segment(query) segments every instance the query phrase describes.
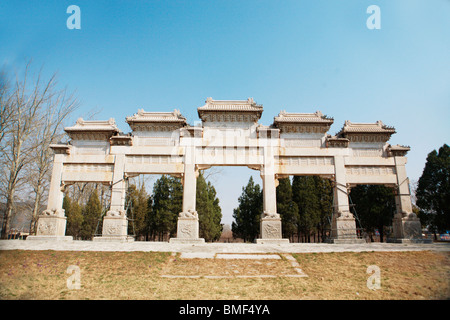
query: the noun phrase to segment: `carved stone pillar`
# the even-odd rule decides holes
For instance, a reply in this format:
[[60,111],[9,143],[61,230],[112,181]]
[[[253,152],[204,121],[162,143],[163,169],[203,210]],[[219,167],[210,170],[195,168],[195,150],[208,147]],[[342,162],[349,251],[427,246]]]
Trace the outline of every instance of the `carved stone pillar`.
[[115,157],[113,179],[111,190],[110,210],[108,211],[103,219],[102,236],[98,236],[93,238],[94,241],[112,241],[116,240],[123,241],[133,241],[134,239],[130,236],[128,236],[128,222],[125,207],[125,201],[127,184],[124,177],[125,155],[123,154],[117,154]]
[[344,162],[344,158],[341,156],[335,156],[334,160],[335,166],[335,183],[333,193],[334,191],[333,214],[331,236],[330,242],[335,243],[362,243],[366,240],[357,238],[356,222],[354,217],[349,208],[348,192],[346,180],[346,175]]
[[263,214],[261,215],[260,228],[260,238],[255,241],[259,244],[270,243],[289,243],[289,239],[282,239],[282,223],[280,215],[277,213],[276,200],[276,183],[274,167],[274,160],[273,147],[266,145],[264,149],[264,165],[261,170],[261,175],[263,183]]
[[179,215],[177,223],[177,237],[169,240],[172,243],[204,243],[204,239],[199,237],[199,221],[196,209],[196,180],[198,176],[198,171],[195,164],[195,160],[194,147],[187,147],[185,153],[185,168],[183,178],[183,202],[182,211]]
[[387,242],[398,242],[402,243],[415,242],[428,242],[422,238],[422,230],[420,220],[412,211],[411,196],[410,198],[409,179],[407,178],[405,166],[406,162],[406,157],[400,157],[394,156],[396,167],[395,168],[398,182],[395,197],[396,207],[397,211],[393,219],[393,238],[388,238]]
[[39,215],[36,227],[36,236],[27,236],[27,240],[73,240],[72,236],[65,236],[66,226],[66,219],[64,210],[62,209],[63,199],[63,188],[61,180],[63,168],[64,154],[54,154],[54,161],[52,171],[47,209]]

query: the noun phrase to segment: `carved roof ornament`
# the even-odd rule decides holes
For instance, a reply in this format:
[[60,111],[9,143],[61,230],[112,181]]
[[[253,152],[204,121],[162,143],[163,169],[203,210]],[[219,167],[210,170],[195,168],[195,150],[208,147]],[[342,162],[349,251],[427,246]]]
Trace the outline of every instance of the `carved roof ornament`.
[[345,138],[339,138],[335,136],[328,135],[326,139],[326,147],[339,148],[348,148],[349,144],[349,139]]
[[391,156],[405,156],[410,149],[410,147],[408,146],[398,145],[389,145],[387,149],[388,155]]
[[311,133],[326,133],[335,120],[322,114],[319,110],[314,113],[289,113],[282,109],[278,116],[274,117],[274,121],[273,126],[278,127],[283,132],[298,132],[302,133],[306,132]]
[[120,132],[116,125],[115,121],[112,117],[108,120],[86,120],[79,118],[74,126],[63,128],[72,140],[108,140],[111,136]]
[[139,109],[138,112],[131,116],[126,117],[126,121],[128,124],[137,123],[167,123],[167,122],[171,123],[175,122],[176,123],[181,123],[186,124],[186,118],[181,115],[180,111],[176,109],[171,112],[147,112],[142,109]]
[[337,135],[337,137],[342,138],[347,138],[353,142],[385,142],[389,140],[392,134],[396,133],[395,128],[390,126],[385,125],[382,121],[378,121],[374,123],[353,123],[347,120],[346,120],[342,129]]
[[133,144],[133,139],[131,133],[127,134],[118,134],[110,138],[110,144],[114,146],[132,146]]
[[70,155],[70,150],[72,146],[68,144],[50,144],[50,146],[49,146],[53,151],[56,154],[65,154]]
[[253,98],[249,98],[246,100],[214,100],[210,97],[205,100],[205,105],[197,109],[199,117],[205,122],[213,121],[224,122],[257,122],[261,117],[263,110],[263,106],[256,103]]

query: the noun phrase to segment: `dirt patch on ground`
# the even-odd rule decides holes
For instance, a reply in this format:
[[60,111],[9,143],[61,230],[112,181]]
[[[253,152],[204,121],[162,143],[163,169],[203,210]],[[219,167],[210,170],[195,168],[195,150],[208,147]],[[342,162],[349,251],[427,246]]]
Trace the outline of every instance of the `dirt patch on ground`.
[[[425,251],[415,252],[312,253],[292,254],[307,277],[292,277],[288,276],[298,274],[290,261],[281,255],[279,259],[250,260],[246,259],[182,259],[179,254],[152,252],[95,252],[65,251],[33,251],[13,250],[0,252],[0,299],[190,299],[352,299],[450,299],[450,253],[442,253]],[[367,286],[367,280],[372,275],[367,273],[368,266],[377,266],[380,271],[380,287],[371,291]],[[74,275],[66,273],[69,266],[78,266],[80,273],[80,289],[68,289],[67,279]]]

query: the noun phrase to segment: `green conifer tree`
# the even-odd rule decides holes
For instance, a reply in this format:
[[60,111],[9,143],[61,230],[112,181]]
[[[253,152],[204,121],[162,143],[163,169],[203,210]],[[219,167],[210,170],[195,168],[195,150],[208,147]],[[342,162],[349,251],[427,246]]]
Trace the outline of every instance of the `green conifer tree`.
[[279,184],[276,190],[277,204],[277,211],[280,215],[282,220],[282,232],[284,238],[291,238],[296,233],[299,216],[297,203],[292,200],[292,190],[291,183],[289,178],[279,179]]
[[420,210],[419,216],[423,224],[428,226],[429,230],[435,233],[436,237],[436,232],[443,233],[450,230],[450,147],[445,143],[438,151],[434,150],[428,154],[423,172],[418,182],[416,193],[417,200],[416,203]]
[[260,218],[263,211],[263,198],[262,191],[259,185],[254,183],[252,176],[251,175],[247,186],[242,188],[242,193],[238,200],[240,205],[234,209],[233,216],[234,220],[232,224],[233,238],[241,238],[246,242],[248,241],[253,242],[258,236],[260,229]]
[[197,179],[196,200],[196,208],[199,218],[199,236],[207,241],[214,241],[220,238],[222,230],[222,225],[220,224],[222,216],[219,204],[219,200],[216,196],[216,191],[210,182],[206,182],[202,173],[200,173]]
[[146,236],[148,229],[146,223],[146,219],[148,212],[148,196],[145,190],[145,186],[143,184],[139,189],[134,185],[130,185],[128,189],[127,197],[126,201],[128,209],[127,212],[127,216],[130,220],[128,224],[128,234],[130,235],[134,234],[136,240]]
[[396,209],[394,195],[392,189],[383,185],[359,185],[351,189],[350,196],[352,202],[355,208],[353,209],[360,221],[361,225],[370,236],[372,241],[376,228],[380,234],[380,241],[383,241],[384,237],[384,227],[392,225],[392,220]]
[[155,182],[152,197],[152,207],[149,218],[149,222],[153,236],[158,238],[158,240],[163,240],[164,236],[168,234],[173,236],[176,232],[178,215],[182,210],[182,193],[183,187],[179,178],[175,178],[164,175]]
[[97,190],[95,188],[89,198],[83,210],[83,221],[81,230],[80,235],[83,240],[89,240],[93,237],[100,218],[102,214],[102,209]]
[[297,227],[299,235],[302,234],[306,242],[311,242],[311,234],[315,229],[320,220],[320,215],[319,198],[316,189],[316,184],[313,176],[294,176],[292,187],[293,195],[293,199],[297,204],[299,211],[299,220]]
[[71,235],[74,239],[78,239],[80,237],[83,221],[82,207],[79,205],[77,201],[72,201],[68,195],[65,195],[63,201],[63,209],[65,210],[65,214],[67,218],[66,231],[66,235]]

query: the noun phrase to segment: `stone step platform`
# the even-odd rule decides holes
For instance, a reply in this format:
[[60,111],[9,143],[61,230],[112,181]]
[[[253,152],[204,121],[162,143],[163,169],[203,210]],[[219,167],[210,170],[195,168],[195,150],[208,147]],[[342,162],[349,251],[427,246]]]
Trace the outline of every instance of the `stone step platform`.
[[323,243],[286,243],[270,244],[242,243],[205,243],[189,244],[164,242],[126,241],[83,241],[79,240],[67,241],[62,241],[46,240],[41,240],[28,241],[20,240],[0,240],[0,250],[49,250],[72,251],[115,251],[176,252],[206,254],[229,253],[298,253],[321,252],[351,252],[374,251],[422,251],[426,250],[439,251],[450,251],[450,242],[446,243],[362,243],[355,244]]

